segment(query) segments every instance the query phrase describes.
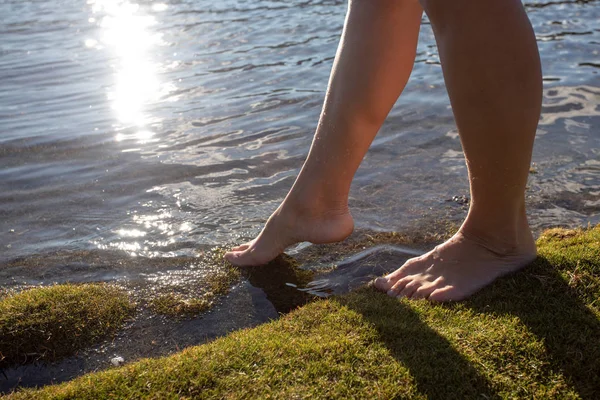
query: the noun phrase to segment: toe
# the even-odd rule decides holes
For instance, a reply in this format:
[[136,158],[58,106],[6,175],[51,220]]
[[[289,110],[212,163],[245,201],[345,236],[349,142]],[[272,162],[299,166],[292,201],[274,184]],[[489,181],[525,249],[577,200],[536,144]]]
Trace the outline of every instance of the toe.
[[405,298],[410,298],[413,294],[421,285],[418,281],[413,280],[406,284],[403,289],[399,292],[397,296],[398,298],[402,298],[407,297]]
[[226,252],[224,256],[225,260],[229,262],[234,265],[237,265],[236,262],[239,256],[239,253],[241,252],[234,250],[236,249],[232,249],[232,251],[228,252]]
[[235,247],[230,250],[232,251],[243,251],[247,249],[252,245],[255,243],[256,239],[254,239],[250,241]]
[[376,278],[373,282],[374,287],[379,290],[385,292],[387,292],[390,288],[391,290],[392,283],[385,277],[378,277],[380,278]]
[[461,299],[456,297],[452,286],[447,286],[433,290],[429,296],[429,300],[435,302],[443,302],[459,300]]
[[[425,256],[420,256],[407,260],[401,267],[389,274],[383,277],[377,278],[373,283],[375,287],[379,290],[384,292],[388,292],[392,290],[396,291],[394,287],[397,283],[408,276],[414,268],[419,266],[419,261]],[[402,286],[397,292],[401,291],[403,288]],[[394,297],[398,294],[391,293]]]
[[409,260],[399,268],[391,273],[385,276],[385,277],[390,283],[390,285],[392,285],[399,280],[407,276],[407,265],[409,265],[410,260]]
[[410,277],[406,277],[399,280],[395,282],[392,286],[387,292],[388,295],[393,297],[397,297],[404,289],[407,284],[411,282],[412,279]]
[[225,254],[225,259],[235,266],[241,267],[260,266],[268,264],[272,260],[279,254],[283,252],[284,248],[280,248],[270,245],[265,245],[265,241],[256,240],[249,243],[246,249],[238,251],[231,251]]
[[251,251],[247,250],[242,251],[235,251],[227,253],[224,256],[226,260],[235,266],[240,267],[254,266],[264,264],[255,259],[255,258]]
[[435,284],[425,284],[427,285],[422,285],[415,290],[410,297],[412,299],[428,299],[431,294],[437,287]]
[[248,244],[242,244],[244,245],[237,246],[231,249],[233,250],[230,251],[243,251],[247,249],[250,245]]

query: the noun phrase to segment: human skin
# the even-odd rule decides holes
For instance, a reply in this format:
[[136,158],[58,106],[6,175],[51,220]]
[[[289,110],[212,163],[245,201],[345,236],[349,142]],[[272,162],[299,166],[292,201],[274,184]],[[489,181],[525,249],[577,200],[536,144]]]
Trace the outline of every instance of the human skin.
[[410,260],[390,274],[375,281],[375,287],[395,297],[427,298],[433,301],[462,300],[502,275],[520,269],[536,257],[535,243],[527,222],[525,211],[525,190],[536,129],[541,107],[541,68],[535,37],[520,0],[355,0],[351,0],[340,43],[335,59],[321,116],[309,154],[290,192],[254,240],[225,254],[230,263],[241,266],[265,264],[291,245],[298,242],[328,243],[342,240],[352,232],[353,222],[347,204],[350,185],[356,170],[387,115],[405,86],[413,66],[419,27],[423,10],[427,13],[436,38],[445,80],[468,168],[471,196],[469,212],[459,231],[449,240],[422,256]]

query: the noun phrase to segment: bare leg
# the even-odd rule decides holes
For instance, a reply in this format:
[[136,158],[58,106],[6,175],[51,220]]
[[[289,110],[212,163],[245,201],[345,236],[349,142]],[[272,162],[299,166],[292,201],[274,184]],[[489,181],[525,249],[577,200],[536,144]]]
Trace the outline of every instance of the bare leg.
[[468,166],[472,200],[468,216],[457,234],[447,242],[421,257],[410,260],[395,272],[375,281],[375,286],[392,296],[430,299],[436,301],[460,300],[470,295],[500,276],[523,267],[535,258],[535,244],[526,219],[524,195],[535,133],[541,106],[541,76],[539,56],[533,32],[520,0],[420,0],[431,21],[438,45],[445,79]]
[[349,212],[347,203],[350,186],[354,175],[378,130],[406,84],[413,66],[422,14],[422,9],[417,0],[351,0],[341,40],[333,67],[322,113],[308,157],[292,188],[283,202],[270,218],[257,238],[246,244],[235,248],[225,256],[234,265],[262,265],[273,259],[287,247],[301,241],[320,243],[341,241],[353,231],[353,220]]

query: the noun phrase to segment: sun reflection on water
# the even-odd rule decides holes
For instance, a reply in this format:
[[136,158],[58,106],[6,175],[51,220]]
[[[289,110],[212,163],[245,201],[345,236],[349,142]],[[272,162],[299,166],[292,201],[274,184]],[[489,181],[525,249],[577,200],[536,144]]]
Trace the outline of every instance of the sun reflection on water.
[[[100,43],[114,55],[112,66],[115,72],[115,85],[109,89],[107,95],[118,121],[116,128],[119,132],[115,137],[116,141],[133,140],[141,144],[156,141],[154,132],[150,129],[151,125],[160,122],[158,118],[150,114],[147,109],[149,104],[156,103],[166,94],[173,90],[173,84],[161,82],[159,78],[160,63],[155,58],[156,48],[165,44],[161,34],[153,30],[157,22],[155,17],[147,14],[139,4],[122,0],[87,0],[95,17],[90,18],[90,22],[97,23],[101,30]],[[166,10],[167,6],[161,3],[152,5],[152,10],[158,12]],[[87,39],[86,46],[95,47],[97,42],[93,39]]]
[[[161,209],[154,212],[145,213],[131,212],[132,216],[131,220],[122,227],[113,231],[114,237],[109,243],[99,240],[91,241],[97,248],[105,250],[119,250],[127,252],[130,256],[161,257],[175,256],[177,254],[165,250],[176,243],[180,235],[190,232],[194,229],[194,225],[189,222],[180,222],[166,209]],[[150,207],[150,204],[144,204],[144,206]]]

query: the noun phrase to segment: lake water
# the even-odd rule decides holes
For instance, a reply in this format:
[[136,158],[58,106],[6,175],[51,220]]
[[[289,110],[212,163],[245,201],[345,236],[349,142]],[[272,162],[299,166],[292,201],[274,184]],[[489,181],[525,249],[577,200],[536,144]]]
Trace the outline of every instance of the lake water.
[[[194,256],[213,246],[251,239],[288,191],[309,149],[346,10],[346,1],[313,1],[175,0],[162,2],[103,0],[0,0],[0,186],[0,266],[0,285],[9,286],[68,281],[129,279],[128,264],[134,258],[156,260],[134,279],[152,281],[161,270],[161,260],[178,256]],[[535,29],[543,61],[544,106],[535,147],[527,197],[530,221],[536,233],[550,226],[575,226],[600,223],[600,1],[525,1]],[[458,222],[467,212],[459,197],[469,195],[465,164],[445,89],[434,39],[427,19],[423,21],[415,66],[410,82],[369,151],[353,183],[350,205],[359,229],[378,231],[404,231],[425,218],[447,218]],[[264,317],[221,327],[219,332],[262,321]],[[104,257],[120,269],[93,269]],[[41,260],[54,267],[41,273],[35,267]]]

